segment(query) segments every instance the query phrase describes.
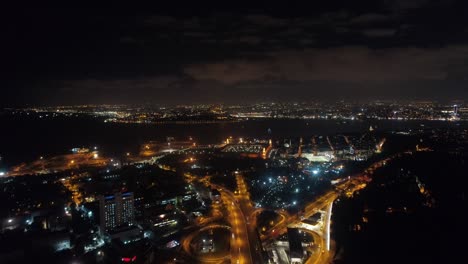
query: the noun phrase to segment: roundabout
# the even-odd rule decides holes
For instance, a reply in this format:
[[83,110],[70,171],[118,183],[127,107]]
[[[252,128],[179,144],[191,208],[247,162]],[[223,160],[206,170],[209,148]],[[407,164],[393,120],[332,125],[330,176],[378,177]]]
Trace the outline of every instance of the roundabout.
[[230,259],[230,250],[231,226],[214,224],[202,228],[186,236],[182,241],[182,248],[186,254],[198,262],[209,263],[222,263]]

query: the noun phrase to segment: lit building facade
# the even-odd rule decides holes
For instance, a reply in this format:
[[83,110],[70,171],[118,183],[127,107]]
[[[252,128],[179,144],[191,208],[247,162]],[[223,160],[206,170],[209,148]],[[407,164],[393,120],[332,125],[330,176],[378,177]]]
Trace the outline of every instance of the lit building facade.
[[134,224],[135,213],[134,202],[134,197],[133,193],[129,192],[127,193],[117,193],[113,195],[99,197],[100,209],[100,222],[101,230],[109,231],[121,226],[129,226]]

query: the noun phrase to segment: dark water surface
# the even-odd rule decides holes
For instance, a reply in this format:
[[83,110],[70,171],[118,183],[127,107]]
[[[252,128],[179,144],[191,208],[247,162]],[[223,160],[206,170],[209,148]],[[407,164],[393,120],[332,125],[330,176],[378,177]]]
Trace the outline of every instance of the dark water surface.
[[[199,144],[218,143],[229,136],[234,136],[268,138],[294,137],[343,133],[360,133],[368,130],[370,125],[384,131],[421,128],[421,123],[426,127],[456,126],[456,123],[429,121],[347,121],[325,120],[281,120],[277,119],[265,120],[258,120],[230,123],[192,124],[128,124],[104,123],[102,119],[81,117],[43,119],[2,115],[0,119],[0,154],[3,158],[3,164],[9,166],[22,162],[36,159],[40,156],[44,156],[65,153],[74,147],[87,147],[98,146],[100,150],[112,155],[119,155],[128,151],[136,151],[141,144],[149,140],[164,141],[169,135],[183,141],[191,135]],[[272,134],[267,133],[269,128]]]

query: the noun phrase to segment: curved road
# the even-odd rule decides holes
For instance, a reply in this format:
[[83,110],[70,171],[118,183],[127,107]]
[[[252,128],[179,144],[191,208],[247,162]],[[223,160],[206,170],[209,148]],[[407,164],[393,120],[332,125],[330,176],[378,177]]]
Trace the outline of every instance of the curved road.
[[246,219],[233,193],[221,186],[220,185],[212,184],[213,187],[219,190],[221,194],[221,198],[226,205],[228,209],[229,214],[228,219],[231,225],[232,234],[231,241],[231,263],[240,264],[244,264],[253,263],[252,256],[250,250],[250,245],[248,235],[248,231],[245,219]]

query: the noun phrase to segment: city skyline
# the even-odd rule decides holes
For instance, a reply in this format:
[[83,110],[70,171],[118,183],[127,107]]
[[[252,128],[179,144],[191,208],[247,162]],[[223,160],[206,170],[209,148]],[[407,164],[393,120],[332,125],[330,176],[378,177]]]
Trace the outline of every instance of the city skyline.
[[0,109],[0,263],[47,263],[242,264],[468,263],[463,238],[467,236],[468,176],[468,0],[334,0],[330,1],[286,2],[257,1],[249,4],[203,1],[159,3],[149,6],[133,4],[54,6],[6,5],[4,15]]

